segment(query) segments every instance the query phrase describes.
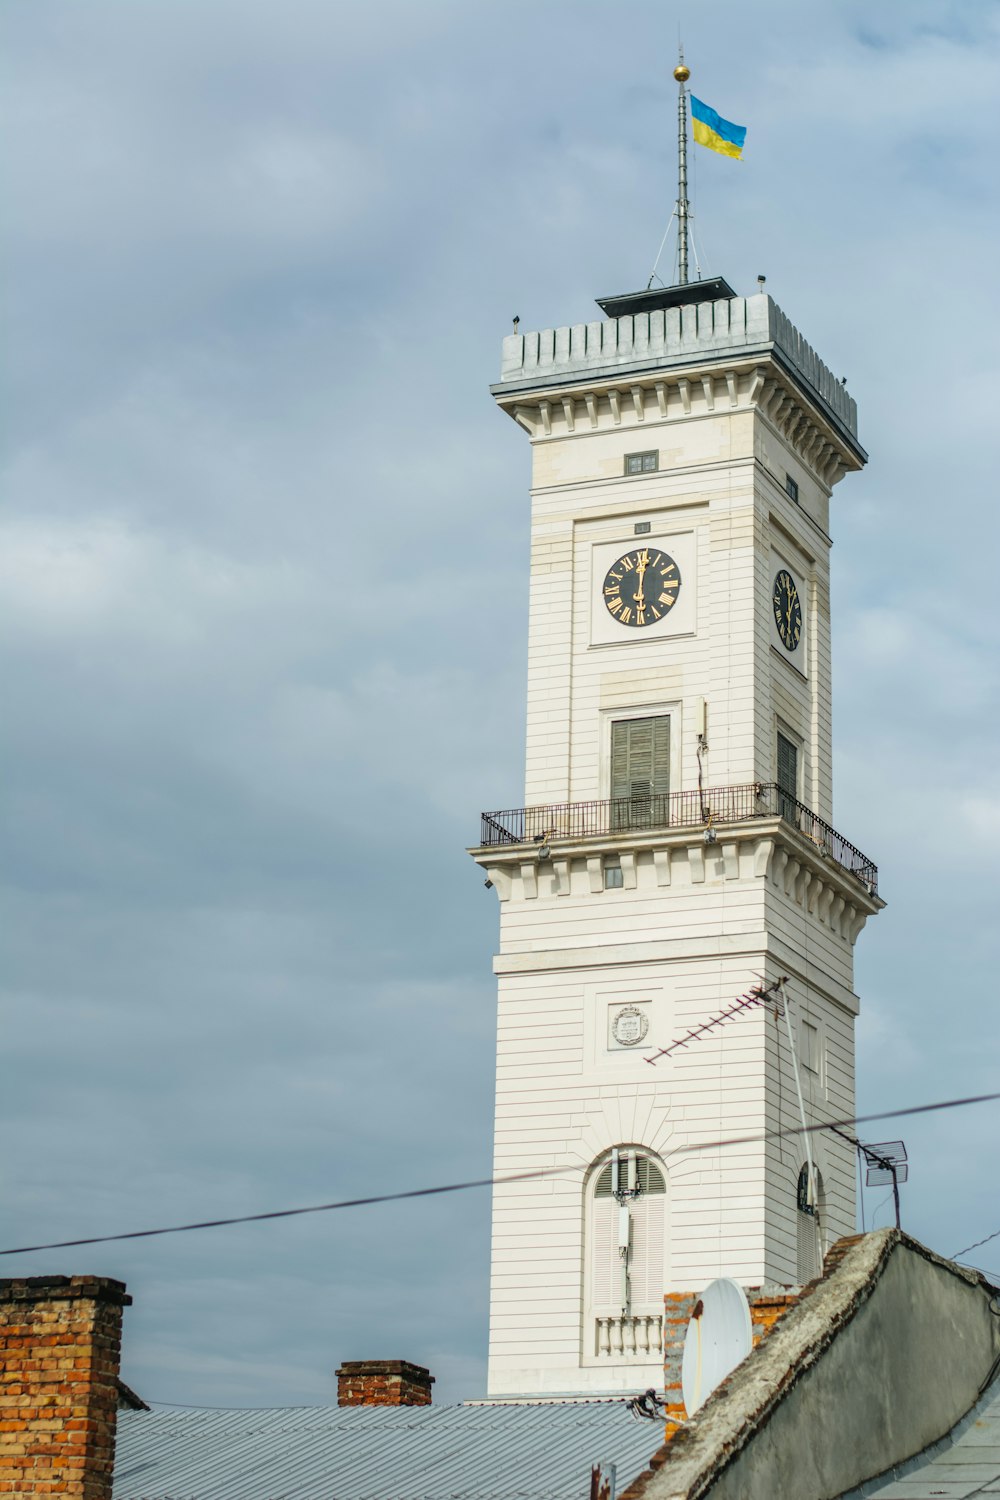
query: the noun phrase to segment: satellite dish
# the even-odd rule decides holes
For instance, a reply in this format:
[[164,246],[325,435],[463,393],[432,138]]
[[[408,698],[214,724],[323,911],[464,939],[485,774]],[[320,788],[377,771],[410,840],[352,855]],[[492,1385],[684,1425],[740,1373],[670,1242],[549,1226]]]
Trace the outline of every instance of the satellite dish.
[[687,1415],[692,1416],[727,1375],[740,1364],[752,1348],[752,1325],[749,1304],[741,1286],[730,1278],[721,1278],[710,1283],[696,1303],[686,1331],[682,1365],[682,1392]]

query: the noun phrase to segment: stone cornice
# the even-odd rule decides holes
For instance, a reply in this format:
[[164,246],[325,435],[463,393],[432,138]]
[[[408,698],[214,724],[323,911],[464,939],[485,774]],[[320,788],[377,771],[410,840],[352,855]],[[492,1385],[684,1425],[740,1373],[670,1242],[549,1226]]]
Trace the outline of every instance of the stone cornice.
[[611,854],[621,862],[624,890],[637,888],[636,858],[650,855],[658,887],[669,888],[681,875],[688,886],[704,885],[707,880],[764,881],[844,941],[853,945],[868,918],[886,904],[810,839],[779,816],[716,828],[716,840],[707,844],[700,828],[658,829],[583,838],[552,838],[542,859],[538,843],[472,848],[468,852],[486,872],[502,903],[512,899],[535,900],[541,895],[539,877],[543,871],[551,875],[550,888],[555,898],[571,895],[571,867],[585,867],[592,895],[604,892],[604,859]]
[[720,369],[718,356],[684,368],[659,369],[634,374],[627,380],[601,372],[567,386],[538,386],[530,392],[513,392],[502,386],[492,388],[498,403],[537,443],[616,429],[636,429],[636,441],[646,441],[644,433],[658,424],[756,411],[790,446],[823,485],[830,489],[848,470],[860,470],[867,456],[839,423],[834,423],[772,350],[754,358],[725,361]]
[[857,407],[847,391],[771,298],[764,293],[748,298],[725,298],[536,332],[512,334],[503,340],[501,379],[491,390],[500,404],[510,410],[513,398],[533,398],[547,389],[556,394],[602,384],[622,389],[660,377],[687,377],[696,369],[773,362],[783,369],[809,403],[853,453],[856,467],[866,459],[857,441]]

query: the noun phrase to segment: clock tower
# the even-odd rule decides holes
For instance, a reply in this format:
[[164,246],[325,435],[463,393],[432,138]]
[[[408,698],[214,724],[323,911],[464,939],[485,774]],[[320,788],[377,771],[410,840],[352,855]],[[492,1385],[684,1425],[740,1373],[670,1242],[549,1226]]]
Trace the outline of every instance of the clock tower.
[[832,826],[829,537],[832,487],[867,459],[858,441],[855,403],[768,294],[739,297],[722,278],[603,299],[601,320],[505,338],[495,400],[529,439],[533,464],[525,805],[484,814],[475,858],[500,901],[495,1171],[494,1188],[489,1386],[490,1396],[636,1390],[661,1383],[664,1293],[697,1290],[720,1274],[750,1285],[799,1283],[817,1273],[824,1246],[856,1228],[853,1147],[834,1133],[764,1135],[854,1114],[854,944],[867,918],[881,908],[875,866]]

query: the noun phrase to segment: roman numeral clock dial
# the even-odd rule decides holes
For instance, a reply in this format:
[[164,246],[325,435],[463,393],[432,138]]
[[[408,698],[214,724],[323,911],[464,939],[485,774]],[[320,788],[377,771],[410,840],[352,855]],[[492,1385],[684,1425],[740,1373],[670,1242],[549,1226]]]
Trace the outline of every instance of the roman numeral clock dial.
[[775,575],[772,597],[774,616],[779,637],[786,650],[793,653],[797,648],[801,639],[802,625],[802,607],[798,589],[790,573],[786,569],[782,569]]
[[606,608],[619,624],[632,628],[648,627],[662,619],[677,601],[681,583],[680,573],[676,563],[670,556],[654,548],[644,547],[626,554],[613,563],[604,580],[603,595]]

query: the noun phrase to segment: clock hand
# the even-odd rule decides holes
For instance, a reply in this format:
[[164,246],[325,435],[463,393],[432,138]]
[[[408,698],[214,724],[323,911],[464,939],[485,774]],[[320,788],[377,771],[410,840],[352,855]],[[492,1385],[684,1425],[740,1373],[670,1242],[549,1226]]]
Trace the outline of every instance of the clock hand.
[[644,607],[645,603],[643,589],[644,574],[648,564],[648,554],[640,554],[637,560],[638,574],[638,584],[634,599],[636,607]]

